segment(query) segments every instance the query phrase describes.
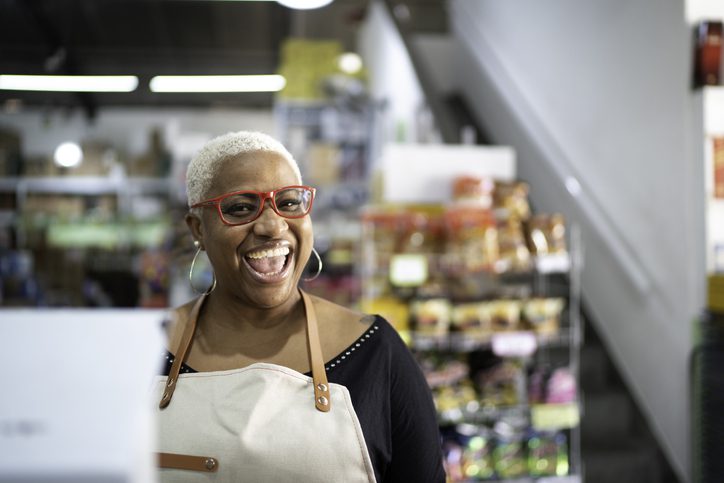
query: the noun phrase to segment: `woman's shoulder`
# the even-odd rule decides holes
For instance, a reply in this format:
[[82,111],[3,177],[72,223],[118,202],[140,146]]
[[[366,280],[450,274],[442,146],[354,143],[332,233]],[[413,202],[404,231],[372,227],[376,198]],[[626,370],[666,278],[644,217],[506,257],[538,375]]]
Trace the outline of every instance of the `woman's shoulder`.
[[375,321],[373,316],[366,315],[318,296],[310,295],[317,316],[320,332],[321,342],[326,356],[332,356],[342,351],[366,332]]

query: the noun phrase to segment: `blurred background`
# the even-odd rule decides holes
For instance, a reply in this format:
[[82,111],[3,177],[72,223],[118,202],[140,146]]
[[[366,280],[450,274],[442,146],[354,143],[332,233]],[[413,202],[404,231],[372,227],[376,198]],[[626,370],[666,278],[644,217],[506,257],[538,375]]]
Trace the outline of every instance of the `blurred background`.
[[449,481],[642,482],[715,482],[724,477],[722,314],[724,310],[724,95],[721,40],[724,5],[717,0],[580,2],[569,0],[321,0],[237,1],[203,0],[0,0],[0,303],[3,308],[166,308],[195,297],[187,279],[194,247],[185,225],[185,167],[206,140],[229,131],[259,130],[279,138],[298,159],[306,183],[319,188],[313,214],[316,245],[325,269],[305,288],[344,305],[383,315],[398,329],[418,358],[436,399]]

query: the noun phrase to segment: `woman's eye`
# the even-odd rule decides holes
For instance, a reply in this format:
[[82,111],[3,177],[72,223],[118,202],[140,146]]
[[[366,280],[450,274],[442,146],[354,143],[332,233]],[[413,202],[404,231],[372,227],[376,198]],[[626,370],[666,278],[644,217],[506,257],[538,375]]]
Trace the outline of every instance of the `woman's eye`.
[[230,206],[224,207],[223,211],[225,214],[236,215],[249,214],[247,213],[252,212],[255,210],[255,206],[248,204],[238,203]]
[[279,203],[277,203],[277,207],[280,209],[284,209],[291,210],[295,209],[299,206],[301,205],[301,200],[297,199],[285,199],[287,200],[283,200]]

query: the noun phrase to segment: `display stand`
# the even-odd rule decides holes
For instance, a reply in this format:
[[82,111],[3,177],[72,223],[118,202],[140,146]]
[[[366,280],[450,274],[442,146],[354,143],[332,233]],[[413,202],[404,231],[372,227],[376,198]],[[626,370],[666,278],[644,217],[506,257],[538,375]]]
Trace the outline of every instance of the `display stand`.
[[[450,225],[456,221],[454,210],[461,207],[442,202],[430,203],[430,187],[437,182],[437,193],[447,190],[438,173],[445,171],[445,176],[504,177],[509,184],[515,176],[515,154],[508,148],[467,148],[470,160],[461,162],[460,147],[433,146],[429,160],[423,146],[397,146],[387,151],[381,162],[387,198],[381,205],[368,208],[363,215],[361,274],[364,312],[381,313],[397,328],[418,359],[435,396],[449,481],[580,482],[583,474],[580,447],[581,398],[579,388],[579,352],[582,339],[580,313],[581,242],[578,227],[567,227],[567,250],[538,254],[521,266],[476,265],[474,258],[483,254],[469,251],[471,240],[464,237],[463,245],[451,243]],[[500,225],[490,232],[481,230],[480,238],[505,228]],[[438,169],[443,158],[452,171]],[[408,174],[400,179],[401,170]],[[414,163],[415,169],[404,169]]]

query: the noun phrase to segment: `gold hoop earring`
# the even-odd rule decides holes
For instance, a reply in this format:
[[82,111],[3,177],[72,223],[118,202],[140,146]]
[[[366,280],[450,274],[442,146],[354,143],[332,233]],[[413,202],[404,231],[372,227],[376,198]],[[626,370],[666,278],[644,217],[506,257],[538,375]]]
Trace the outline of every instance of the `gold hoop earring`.
[[323,266],[322,260],[319,254],[315,248],[313,246],[312,250],[312,253],[316,256],[318,263],[317,271],[316,272],[312,277],[303,279],[303,281],[308,282],[310,282],[316,279],[320,274],[322,270]]
[[194,286],[193,279],[193,274],[195,265],[198,257],[200,253],[203,249],[198,241],[195,241],[193,245],[197,247],[197,250],[192,260],[189,271],[189,282],[191,287],[194,292],[200,295],[207,295],[211,293],[216,287],[216,283],[217,283],[215,275],[212,270],[213,281],[210,287],[205,291],[200,291]]

